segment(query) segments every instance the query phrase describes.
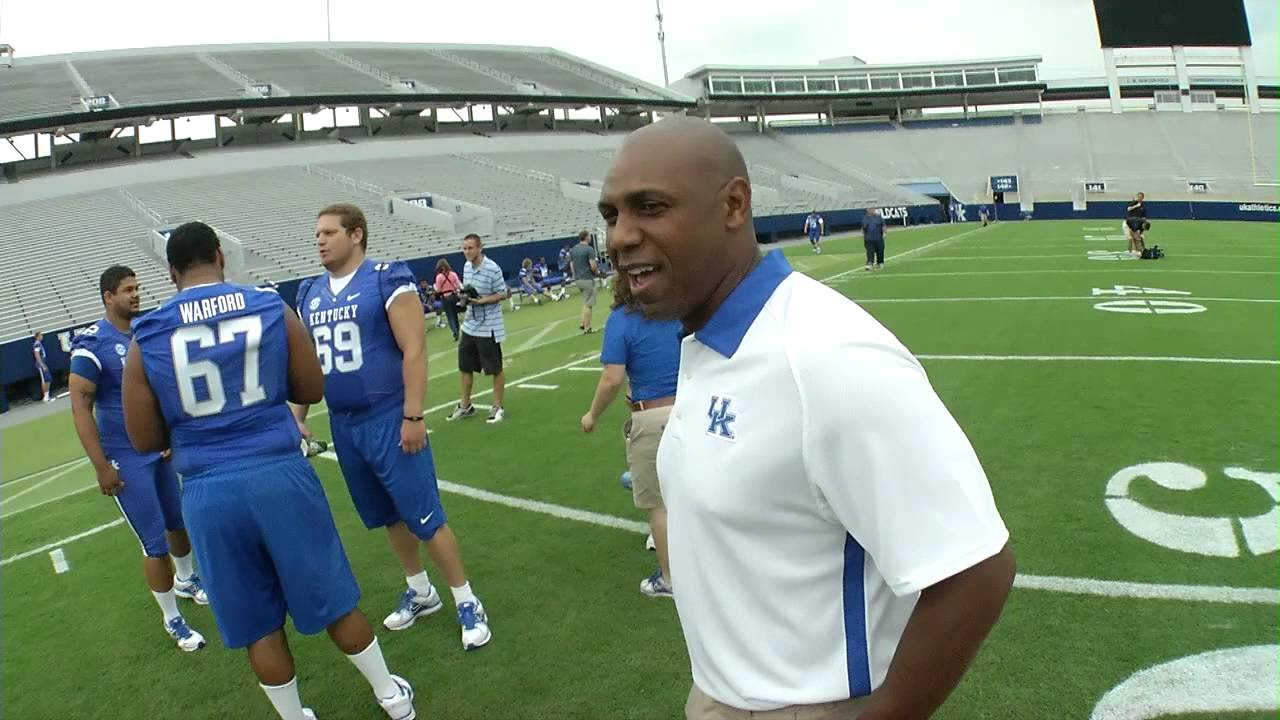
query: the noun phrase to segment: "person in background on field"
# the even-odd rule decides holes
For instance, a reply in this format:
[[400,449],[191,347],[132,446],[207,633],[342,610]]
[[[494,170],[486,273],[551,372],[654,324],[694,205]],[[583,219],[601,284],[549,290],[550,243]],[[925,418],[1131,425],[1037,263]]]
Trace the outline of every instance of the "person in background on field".
[[47,363],[46,351],[43,345],[43,332],[37,331],[34,336],[33,349],[34,362],[41,386],[42,402],[47,403],[54,401],[51,395],[52,375]]
[[501,303],[511,295],[502,271],[494,260],[484,255],[482,239],[472,232],[464,237],[463,250],[466,261],[464,268],[463,287],[474,293],[460,293],[460,300],[466,312],[462,326],[462,337],[458,347],[458,365],[461,391],[459,403],[445,419],[450,422],[471,417],[477,413],[472,400],[475,373],[480,372],[493,377],[492,404],[486,423],[497,424],[505,419],[504,399],[505,381],[502,347],[506,335]]
[[818,720],[928,719],[952,693],[1000,615],[1016,574],[1008,534],[973,446],[934,390],[918,361],[881,323],[838,292],[792,269],[779,250],[762,257],[754,229],[747,164],[727,133],[704,119],[674,115],[627,135],[606,173],[598,206],[608,228],[608,248],[644,317],[682,322],[679,387],[656,461],[668,516],[668,541],[674,596],[694,679],[684,711],[688,720],[764,717]]
[[431,280],[424,278],[419,281],[417,292],[423,307],[424,315],[434,317],[434,327],[440,328],[445,326],[445,319],[442,311],[437,309],[437,300]]
[[1130,254],[1135,257],[1141,257],[1142,252],[1145,248],[1145,231],[1148,226],[1146,221],[1147,213],[1145,206],[1145,194],[1140,191],[1126,208],[1126,216],[1125,223],[1128,229],[1128,249]]
[[605,326],[601,362],[604,366],[591,405],[580,421],[584,432],[592,433],[600,417],[613,401],[625,381],[631,386],[627,400],[632,414],[624,426],[627,458],[635,507],[649,514],[649,523],[660,567],[639,584],[641,592],[651,597],[672,597],[667,545],[667,513],[663,504],[656,464],[658,448],[675,400],[679,366],[681,326],[678,320],[649,320],[631,301],[628,278],[620,276],[615,279],[612,310]]
[[813,250],[817,254],[821,254],[821,246],[820,248],[821,237],[825,228],[825,221],[815,208],[805,219],[804,224],[804,229]]
[[580,320],[580,329],[586,334],[592,333],[593,308],[597,297],[597,290],[595,279],[599,269],[596,250],[591,243],[591,235],[589,231],[584,230],[579,233],[579,243],[570,250],[570,262],[575,284],[581,292],[583,304]]
[[458,318],[459,308],[458,303],[459,297],[458,293],[461,288],[461,282],[446,259],[440,259],[435,266],[435,283],[434,287],[437,297],[442,304],[449,328],[456,342],[459,338],[459,322]]
[[866,214],[863,219],[862,228],[866,253],[866,270],[882,269],[884,265],[886,226],[884,219],[876,208],[867,208]]
[[540,298],[545,297],[555,302],[558,298],[545,289],[541,281],[537,278],[533,261],[529,258],[524,258],[518,273],[518,277],[522,292],[532,298],[536,304],[540,304]]

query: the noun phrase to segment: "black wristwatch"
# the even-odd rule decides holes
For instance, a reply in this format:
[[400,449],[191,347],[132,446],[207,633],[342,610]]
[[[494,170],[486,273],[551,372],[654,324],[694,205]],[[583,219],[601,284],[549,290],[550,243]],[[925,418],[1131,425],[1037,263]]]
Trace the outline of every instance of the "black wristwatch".
[[420,422],[424,420],[424,416],[418,415],[420,416],[409,416],[405,415],[407,416],[403,416],[403,420],[411,422]]

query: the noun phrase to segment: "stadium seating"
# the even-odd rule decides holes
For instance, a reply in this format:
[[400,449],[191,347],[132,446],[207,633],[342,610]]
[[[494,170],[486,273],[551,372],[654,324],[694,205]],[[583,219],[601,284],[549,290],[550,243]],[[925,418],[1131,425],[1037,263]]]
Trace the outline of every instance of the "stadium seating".
[[[105,263],[124,262],[140,272],[146,306],[154,305],[171,293],[162,261],[152,254],[149,231],[195,219],[208,222],[244,243],[247,279],[279,281],[318,272],[312,233],[317,209],[333,201],[357,202],[370,217],[373,254],[392,259],[428,257],[457,251],[458,238],[386,212],[387,195],[433,193],[491,208],[497,224],[488,245],[565,237],[602,226],[594,203],[564,196],[559,181],[600,182],[622,134],[509,134],[499,137],[374,140],[352,145],[219,152],[193,160],[126,165],[104,172],[142,204],[138,210],[107,184],[86,187],[94,173],[56,176],[15,186],[23,201],[1,195],[0,274],[7,290],[0,341],[90,321],[100,313],[95,282]],[[892,181],[939,178],[963,201],[983,194],[988,175],[1018,172],[1024,191],[1039,201],[1071,198],[1085,179],[1105,179],[1112,199],[1145,190],[1151,198],[1188,197],[1187,179],[1209,181],[1211,192],[1197,199],[1275,200],[1275,187],[1254,186],[1254,178],[1276,182],[1276,115],[1215,112],[1137,114],[1073,113],[972,122],[932,121],[733,134],[747,160],[754,184],[778,191],[755,208],[759,216],[929,202]],[[93,82],[109,82],[107,72],[130,72],[130,65],[103,62]],[[65,92],[61,70],[37,84],[47,92]],[[375,50],[364,50],[361,58],[388,64]],[[30,242],[36,238],[55,238],[57,250]],[[399,56],[430,65],[433,54]],[[255,62],[281,62],[281,58],[256,56]],[[184,65],[196,79],[200,68]]]
[[860,172],[896,181],[939,179],[961,200],[972,201],[985,194],[989,176],[1018,173],[1023,193],[1039,201],[1071,199],[1085,180],[1106,180],[1110,196],[1129,196],[1141,190],[1158,197],[1188,196],[1187,180],[1210,180],[1210,194],[1199,199],[1226,198],[1274,200],[1274,191],[1255,186],[1250,154],[1257,163],[1257,179],[1275,182],[1277,117],[1272,113],[1253,116],[1237,112],[1160,113],[1133,112],[1117,115],[1106,113],[1048,114],[1031,123],[1028,118],[1007,118],[976,121],[951,120],[877,124],[870,129],[838,127],[821,131],[785,129],[778,135],[784,144],[807,155],[826,159],[832,166],[852,174]]
[[131,267],[138,274],[144,306],[151,308],[173,293],[165,265],[144,249],[149,241],[149,225],[136,216],[119,195],[111,190],[94,193],[54,198],[4,207],[5,222],[0,223],[0,288],[0,338],[7,340],[31,335],[36,331],[50,331],[99,318],[103,310],[98,290],[98,277],[108,264],[120,263]]

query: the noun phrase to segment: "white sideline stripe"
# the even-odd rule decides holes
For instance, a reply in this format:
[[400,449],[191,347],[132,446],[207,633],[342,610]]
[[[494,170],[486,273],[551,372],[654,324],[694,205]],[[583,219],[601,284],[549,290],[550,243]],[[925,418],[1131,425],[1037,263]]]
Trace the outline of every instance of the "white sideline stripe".
[[[1065,274],[1144,273],[1166,273],[1222,275],[1279,275],[1280,271],[1272,270],[1249,270],[1167,269],[1156,267],[1151,267],[1151,263],[1125,268],[1115,268],[1106,265],[1108,261],[1093,261],[1101,267],[1086,269],[1035,269],[935,272],[865,272],[861,267],[841,275],[860,271],[867,277],[901,279],[907,278],[1012,275]],[[1132,263],[1142,263],[1135,259]],[[889,268],[888,257],[885,262]]]
[[42,500],[34,504],[25,506],[18,509],[0,514],[0,520],[46,505],[89,490],[96,489],[100,486],[95,483],[72,490],[67,491],[54,497]]
[[9,486],[9,485],[43,476],[48,473],[56,471],[67,466],[84,461],[84,458],[76,458],[17,478],[0,483],[0,488]]
[[83,532],[46,545],[5,558],[0,561],[0,567],[6,566],[12,563],[41,554],[99,533],[124,523],[124,518],[122,517]]
[[[980,227],[949,236],[913,249],[886,257],[886,262],[892,260],[896,262],[906,257],[954,240],[982,231],[987,228]],[[821,283],[830,283],[851,274],[863,271],[863,265],[820,279]]]
[[512,386],[514,387],[518,387],[539,390],[557,390],[560,385],[551,385],[531,383],[523,383]]
[[0,504],[6,505],[25,495],[37,490],[62,477],[78,469],[89,462],[86,457],[78,462],[69,466],[64,467],[47,478],[31,485],[7,497],[0,498]]
[[1241,365],[1264,365],[1271,366],[1280,365],[1280,360],[1269,359],[1162,356],[1097,356],[1075,355],[942,355],[920,354],[915,356],[920,360],[991,361],[1073,362],[1079,361],[1088,362],[1158,362]]
[[[465,485],[439,480],[438,485],[442,491],[465,496],[476,500],[547,515],[554,517],[646,534],[650,531],[646,523],[554,504],[501,494]],[[318,456],[336,461],[336,454],[331,451],[326,451]]]
[[1032,590],[1042,590],[1070,594],[1147,599],[1180,600],[1184,601],[1241,604],[1280,605],[1280,592],[1273,588],[1144,583],[1070,577],[1025,575],[1015,576],[1014,587]]
[[586,372],[599,372],[599,369],[594,367],[572,367],[567,369],[571,371]]
[[858,304],[878,304],[956,302],[1038,301],[1067,301],[1076,300],[1101,302],[1124,298],[1129,299],[1175,299],[1181,301],[1201,301],[1273,304],[1280,303],[1280,299],[1234,298],[1218,297],[1195,297],[1179,295],[1161,297],[1159,293],[1146,294],[1134,293],[1130,296],[1109,295],[1089,296],[1006,296],[984,297],[935,297],[913,298],[860,298],[854,301]]
[[[917,259],[925,261],[972,261],[1026,259],[1065,258],[1088,259],[1087,255],[1076,253],[1072,254],[1046,254],[1024,255],[988,255],[966,256],[935,256]],[[1206,258],[1225,259],[1232,258],[1255,259],[1280,259],[1280,256],[1274,255],[1213,254],[1188,254],[1178,253],[1176,257],[1195,258]]]
[[[1146,583],[1069,577],[1018,574],[1015,579],[1014,587],[1071,594],[1124,598],[1178,600],[1235,604],[1253,604],[1280,605],[1280,592],[1272,588],[1245,588],[1221,586]],[[550,503],[505,495],[451,482],[439,481],[439,487],[444,491],[465,496],[477,500],[566,519],[643,534],[650,532],[647,524],[614,516],[571,508]],[[336,461],[336,455],[327,451],[320,456]]]

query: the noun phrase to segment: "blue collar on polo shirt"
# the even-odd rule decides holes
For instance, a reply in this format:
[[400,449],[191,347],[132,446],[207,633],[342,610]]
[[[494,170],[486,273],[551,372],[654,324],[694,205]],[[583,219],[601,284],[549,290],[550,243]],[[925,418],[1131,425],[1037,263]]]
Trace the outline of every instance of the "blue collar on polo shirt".
[[728,296],[703,328],[694,333],[695,339],[726,358],[733,358],[746,333],[778,286],[790,275],[792,269],[781,250],[775,250],[768,253]]

